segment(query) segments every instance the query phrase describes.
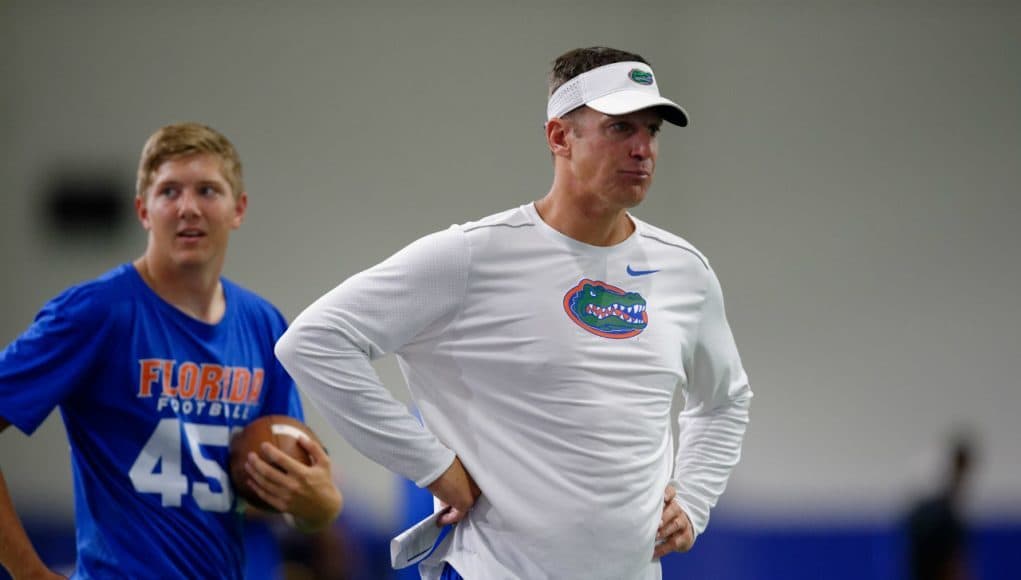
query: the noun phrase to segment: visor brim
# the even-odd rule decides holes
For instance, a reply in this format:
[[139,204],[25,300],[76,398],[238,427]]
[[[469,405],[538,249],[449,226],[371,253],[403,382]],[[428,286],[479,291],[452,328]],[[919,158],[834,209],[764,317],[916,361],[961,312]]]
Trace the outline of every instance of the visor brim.
[[664,120],[678,126],[684,127],[688,125],[688,117],[686,111],[680,106],[668,99],[645,92],[635,91],[618,91],[590,101],[586,105],[595,110],[608,115],[622,115],[650,108],[658,108],[660,114]]

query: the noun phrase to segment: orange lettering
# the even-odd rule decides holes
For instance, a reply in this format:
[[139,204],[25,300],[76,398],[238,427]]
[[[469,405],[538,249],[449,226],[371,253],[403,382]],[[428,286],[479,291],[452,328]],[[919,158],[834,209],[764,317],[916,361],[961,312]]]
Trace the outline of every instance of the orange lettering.
[[248,398],[248,403],[257,403],[261,394],[261,389],[264,376],[264,369],[258,368],[254,369],[252,386]]
[[174,385],[171,379],[174,366],[177,362],[172,360],[164,361],[163,369],[164,373],[162,384],[162,395],[172,397],[177,395],[178,389]]
[[247,395],[249,387],[251,383],[251,373],[246,369],[242,367],[234,367],[232,383],[229,399],[232,402],[240,402],[244,400]]
[[152,384],[158,379],[157,369],[160,365],[162,361],[158,359],[140,359],[139,362],[141,368],[139,386],[138,397],[151,397]]
[[206,400],[226,400],[230,393],[233,377],[233,372],[237,369],[234,367],[220,367],[222,370],[222,374],[219,385],[221,387],[216,397],[212,397]]
[[212,364],[203,364],[201,370],[201,378],[198,390],[198,398],[202,399],[211,400],[219,399],[220,395],[221,384],[224,369],[220,365]]
[[172,381],[172,372],[176,361],[172,360],[163,360],[162,363],[163,384],[165,390],[166,385],[170,385]]
[[177,389],[181,398],[194,398],[198,380],[199,370],[198,366],[192,362],[186,362],[180,365],[178,373]]

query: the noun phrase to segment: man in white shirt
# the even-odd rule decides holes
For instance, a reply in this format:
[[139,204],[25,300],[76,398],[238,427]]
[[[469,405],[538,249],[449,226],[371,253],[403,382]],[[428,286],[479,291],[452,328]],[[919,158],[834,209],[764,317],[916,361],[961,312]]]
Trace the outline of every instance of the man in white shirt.
[[[351,444],[375,461],[429,489],[448,509],[439,522],[457,524],[420,568],[424,578],[649,580],[661,578],[660,556],[689,549],[701,532],[739,457],[752,394],[724,313],[721,288],[705,257],[684,240],[627,213],[645,199],[658,157],[657,135],[664,120],[685,127],[688,117],[681,107],[660,95],[651,67],[641,56],[605,47],[571,50],[553,62],[545,131],[555,170],[551,190],[538,201],[426,236],[381,263],[346,280],[306,309],[278,342],[276,353],[297,384]],[[395,352],[424,426],[381,385],[369,361],[389,352]],[[679,385],[685,396],[677,456],[673,454],[670,408]]]

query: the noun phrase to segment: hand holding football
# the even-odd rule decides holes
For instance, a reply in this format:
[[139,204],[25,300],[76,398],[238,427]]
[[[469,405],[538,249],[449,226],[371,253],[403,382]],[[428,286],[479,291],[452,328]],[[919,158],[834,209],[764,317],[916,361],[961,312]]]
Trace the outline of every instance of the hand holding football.
[[245,468],[249,453],[253,452],[262,457],[260,450],[262,442],[268,442],[276,446],[284,453],[305,465],[311,465],[311,458],[298,442],[298,438],[308,438],[320,443],[319,439],[308,426],[292,417],[284,415],[268,415],[256,419],[232,437],[229,449],[229,472],[231,481],[237,493],[251,505],[264,510],[278,511],[263,500],[249,485],[250,477]]

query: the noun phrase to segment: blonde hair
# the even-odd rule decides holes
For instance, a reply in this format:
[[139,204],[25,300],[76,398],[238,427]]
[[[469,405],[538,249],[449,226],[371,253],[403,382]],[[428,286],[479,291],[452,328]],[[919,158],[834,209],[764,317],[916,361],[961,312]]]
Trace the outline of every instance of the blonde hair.
[[152,182],[155,173],[163,163],[171,159],[203,154],[211,154],[217,156],[221,161],[222,172],[236,198],[244,191],[240,158],[234,146],[225,136],[208,126],[197,123],[188,122],[168,125],[159,129],[149,137],[143,148],[137,174],[136,189],[137,196],[144,197]]

